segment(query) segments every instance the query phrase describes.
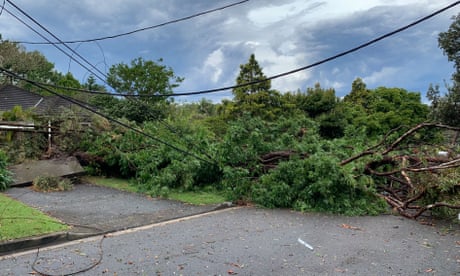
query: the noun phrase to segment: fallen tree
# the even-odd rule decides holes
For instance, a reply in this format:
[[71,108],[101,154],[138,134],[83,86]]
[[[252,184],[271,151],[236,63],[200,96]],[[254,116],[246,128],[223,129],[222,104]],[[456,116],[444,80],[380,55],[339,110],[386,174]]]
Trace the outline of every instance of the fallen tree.
[[[379,195],[400,214],[405,217],[415,219],[427,211],[442,207],[452,209],[460,209],[460,155],[458,151],[458,146],[441,144],[436,143],[435,139],[423,139],[423,135],[430,133],[439,133],[443,131],[450,131],[459,132],[460,128],[434,123],[421,123],[411,128],[399,136],[395,135],[396,130],[389,132],[378,144],[342,161],[340,165],[345,166],[351,163],[364,160],[364,174],[373,176],[376,180]],[[440,152],[440,148],[449,150]]]

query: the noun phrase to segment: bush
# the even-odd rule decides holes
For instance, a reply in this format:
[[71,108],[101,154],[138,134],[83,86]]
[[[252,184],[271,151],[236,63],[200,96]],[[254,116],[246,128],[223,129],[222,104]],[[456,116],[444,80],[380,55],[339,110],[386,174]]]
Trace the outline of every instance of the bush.
[[43,192],[60,191],[65,191],[70,190],[74,187],[70,179],[51,176],[37,176],[33,181],[33,189],[37,191]]
[[280,163],[277,168],[260,178],[260,181],[253,186],[253,201],[266,207],[273,207],[293,208],[303,211],[322,211],[352,215],[378,214],[384,210],[385,204],[372,193],[372,187],[368,187],[358,182],[355,178],[339,165],[339,160],[322,154],[316,154],[304,160],[293,160],[286,162]]
[[[0,136],[1,147],[7,155],[9,162],[15,164],[23,162],[26,159],[33,159],[42,155],[47,146],[45,134],[30,132],[23,132],[9,131],[7,132],[2,132],[6,134]],[[23,111],[20,106],[15,106],[12,110],[3,112],[0,116],[0,120],[16,122],[21,123],[33,121],[31,111]]]
[[11,174],[8,170],[7,167],[7,158],[6,154],[2,151],[0,149],[0,191],[3,191],[9,188],[10,185],[13,181]]

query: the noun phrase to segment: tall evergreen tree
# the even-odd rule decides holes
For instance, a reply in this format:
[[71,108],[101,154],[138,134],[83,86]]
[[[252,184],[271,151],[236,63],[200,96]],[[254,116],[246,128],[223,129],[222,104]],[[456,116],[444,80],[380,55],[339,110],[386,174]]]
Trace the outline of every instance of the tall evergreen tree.
[[256,83],[247,85],[233,89],[234,98],[237,103],[248,102],[248,95],[255,94],[261,92],[268,92],[271,88],[271,84],[270,80],[266,80],[267,78],[262,71],[262,69],[255,58],[255,54],[251,54],[248,63],[240,65],[240,72],[238,76],[236,81],[238,85],[242,85],[247,83],[251,83],[257,81],[263,81]]

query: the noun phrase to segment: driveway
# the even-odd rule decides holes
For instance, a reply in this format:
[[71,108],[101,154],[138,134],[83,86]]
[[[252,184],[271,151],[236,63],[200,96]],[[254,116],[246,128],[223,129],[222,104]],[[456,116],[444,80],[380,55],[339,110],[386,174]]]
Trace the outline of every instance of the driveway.
[[28,187],[18,188],[12,188],[4,192],[9,196],[38,209],[53,217],[57,218],[74,227],[69,231],[73,234],[98,233],[112,232],[173,219],[202,213],[212,211],[221,205],[213,205],[197,206],[169,200],[165,200],[147,197],[143,195],[131,193],[105,187],[89,184],[77,184],[72,191],[43,193],[34,191]]

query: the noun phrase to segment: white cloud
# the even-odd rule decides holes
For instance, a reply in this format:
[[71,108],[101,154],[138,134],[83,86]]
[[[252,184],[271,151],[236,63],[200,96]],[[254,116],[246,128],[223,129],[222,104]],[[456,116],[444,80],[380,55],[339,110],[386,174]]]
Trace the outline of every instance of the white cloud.
[[389,81],[397,76],[401,69],[396,67],[385,67],[381,69],[381,70],[373,72],[370,75],[363,77],[364,84],[365,83],[371,86],[385,86],[389,84]]
[[219,81],[222,74],[224,63],[223,65],[224,60],[224,56],[222,51],[223,50],[219,48],[211,53],[207,58],[204,63],[204,74],[209,74],[211,75],[211,79],[213,83],[217,83]]
[[[254,52],[256,59],[263,69],[264,74],[268,77],[280,74],[281,73],[287,72],[303,66],[302,62],[305,62],[305,56],[303,53],[293,54],[284,54],[277,51],[268,43],[260,43],[259,46],[254,48]],[[272,87],[282,92],[290,91],[294,91],[302,87],[302,84],[309,78],[310,74],[306,71],[302,71],[280,78],[274,79],[272,82]]]
[[[373,38],[383,32],[390,31],[449,4],[449,0],[430,1],[426,0],[280,0],[274,1],[252,0],[241,5],[179,23],[129,36],[99,42],[101,49],[96,43],[82,44],[77,50],[100,68],[104,60],[110,65],[121,62],[128,62],[139,55],[146,59],[154,60],[164,58],[165,64],[185,79],[178,92],[194,91],[233,85],[239,70],[239,65],[246,62],[252,52],[268,77],[308,65]],[[325,87],[333,87],[342,94],[348,93],[352,81],[359,75],[369,85],[401,85],[410,90],[421,90],[427,83],[449,78],[453,68],[437,47],[437,32],[446,30],[451,16],[459,12],[459,8],[455,8],[423,23],[418,26],[365,49],[314,68],[274,80],[271,85],[282,92],[302,90],[318,81]],[[221,1],[150,0],[112,1],[85,0],[79,1],[39,0],[32,1],[18,0],[14,3],[24,8],[40,22],[63,39],[78,39],[110,35],[160,23],[224,5]],[[4,12],[0,18],[3,39],[40,40],[25,27]],[[70,59],[50,46],[26,45],[27,49],[43,51],[50,61],[63,70],[67,70]],[[72,61],[71,71],[79,79],[88,73]],[[202,96],[215,99],[229,96],[218,93]]]
[[316,2],[310,3],[310,1],[300,1],[298,0],[290,3],[275,5],[271,4],[265,7],[253,9],[248,14],[248,18],[255,24],[260,27],[266,27],[270,25],[281,21],[287,19],[291,19],[300,15],[305,14],[305,12],[310,12],[321,5],[325,2]]

